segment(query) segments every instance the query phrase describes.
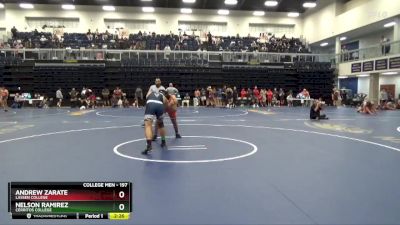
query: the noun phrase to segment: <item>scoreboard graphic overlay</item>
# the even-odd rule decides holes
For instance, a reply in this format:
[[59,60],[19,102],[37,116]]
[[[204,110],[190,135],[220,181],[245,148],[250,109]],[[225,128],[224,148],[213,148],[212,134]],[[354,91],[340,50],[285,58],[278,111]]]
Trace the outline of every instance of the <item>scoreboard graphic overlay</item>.
[[132,209],[132,183],[128,182],[10,182],[8,185],[9,198],[8,209],[13,219],[98,219],[125,220],[129,219]]

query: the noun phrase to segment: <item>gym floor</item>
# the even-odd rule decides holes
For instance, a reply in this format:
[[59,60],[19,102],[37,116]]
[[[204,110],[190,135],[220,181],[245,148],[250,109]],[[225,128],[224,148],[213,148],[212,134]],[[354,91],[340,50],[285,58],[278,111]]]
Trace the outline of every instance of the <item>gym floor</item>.
[[[308,121],[309,108],[290,107],[266,109],[232,109],[180,108],[178,114],[179,129],[183,139],[167,138],[168,149],[161,150],[159,146],[160,140],[154,144],[151,156],[140,155],[145,146],[142,124],[143,120],[143,109],[101,109],[81,111],[66,109],[23,109],[0,113],[0,224],[54,224],[56,221],[12,221],[7,212],[7,182],[15,181],[131,181],[133,185],[133,214],[131,220],[119,222],[109,221],[57,221],[57,224],[274,224],[400,224],[400,111],[386,111],[374,116],[357,114],[354,108],[327,108],[325,112],[331,120],[323,121]],[[165,120],[169,136],[173,136],[173,129],[167,116]]]

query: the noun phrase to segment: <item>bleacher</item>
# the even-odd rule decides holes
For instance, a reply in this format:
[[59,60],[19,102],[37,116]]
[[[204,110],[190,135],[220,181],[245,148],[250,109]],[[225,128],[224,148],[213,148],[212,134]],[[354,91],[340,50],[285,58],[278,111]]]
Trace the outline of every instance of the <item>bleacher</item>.
[[[17,32],[16,36],[7,42],[13,47],[17,41],[22,43],[25,48],[64,48],[68,47],[73,49],[86,48],[95,48],[100,49],[104,48],[111,49],[129,49],[133,47],[138,50],[162,50],[168,45],[172,50],[195,51],[202,48],[211,51],[220,51],[220,50],[237,52],[244,51],[261,51],[261,46],[264,46],[268,52],[282,52],[305,53],[309,53],[304,44],[297,38],[289,39],[285,39],[285,43],[290,43],[290,48],[282,48],[276,44],[284,39],[278,38],[273,42],[259,43],[257,47],[252,47],[251,44],[259,39],[255,37],[237,37],[233,36],[217,37],[221,42],[217,44],[211,44],[206,41],[200,44],[199,37],[184,35],[180,37],[177,35],[152,34],[148,35],[130,34],[128,38],[119,39],[110,34],[106,35],[102,34],[94,35],[92,39],[88,38],[87,34],[83,33],[64,33],[62,43],[52,37],[52,33],[34,32]],[[42,36],[46,38],[46,42],[40,40]]]
[[0,83],[8,87],[11,93],[16,91],[19,86],[26,92],[43,94],[54,98],[56,89],[61,87],[66,95],[73,87],[80,89],[84,86],[93,89],[98,96],[103,87],[114,88],[119,85],[127,94],[128,98],[133,98],[136,87],[140,86],[145,89],[154,82],[155,77],[159,77],[165,82],[173,82],[182,93],[188,92],[192,94],[195,89],[211,85],[219,87],[226,85],[235,86],[240,89],[257,86],[268,88],[282,88],[286,90],[292,90],[296,93],[304,88],[308,89],[313,97],[322,97],[328,102],[334,82],[334,75],[330,63],[311,62],[275,63],[265,63],[254,65],[243,63],[222,62],[211,65],[206,61],[198,58],[181,60],[153,59],[145,59],[141,60],[129,59],[118,61],[78,61],[74,63],[65,63],[61,60],[57,61],[51,60],[43,61],[23,61],[18,58],[0,58]]

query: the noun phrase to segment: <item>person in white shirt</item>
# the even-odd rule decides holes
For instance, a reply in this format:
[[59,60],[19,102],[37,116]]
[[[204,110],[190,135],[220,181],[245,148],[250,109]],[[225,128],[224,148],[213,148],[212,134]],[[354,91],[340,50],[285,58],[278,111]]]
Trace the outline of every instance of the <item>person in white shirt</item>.
[[63,98],[63,94],[62,93],[61,88],[57,88],[59,89],[56,91],[56,97],[58,101],[57,102],[57,107],[59,107],[60,109],[62,102]]

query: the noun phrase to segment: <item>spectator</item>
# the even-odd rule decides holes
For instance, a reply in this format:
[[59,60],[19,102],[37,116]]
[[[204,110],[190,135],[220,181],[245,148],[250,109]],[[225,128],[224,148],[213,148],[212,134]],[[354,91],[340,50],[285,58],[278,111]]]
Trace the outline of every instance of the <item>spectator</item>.
[[22,103],[23,101],[19,93],[16,93],[14,97],[14,101],[12,105],[11,104],[11,108],[20,108],[22,107]]
[[14,39],[18,38],[17,37],[17,32],[18,32],[16,28],[15,27],[14,25],[11,30],[13,40]]
[[108,88],[106,87],[105,86],[102,90],[102,98],[104,106],[108,106],[112,105],[110,103],[110,92]]
[[293,107],[293,97],[292,92],[289,92],[288,96],[286,98],[287,103],[288,107]]
[[337,88],[334,88],[332,92],[332,98],[333,106],[337,107],[338,105],[339,107],[339,92]]
[[183,108],[186,104],[188,108],[190,105],[190,97],[189,93],[186,93],[183,101],[182,102],[182,106]]
[[260,92],[259,91],[256,85],[253,90],[254,97],[254,101],[252,102],[253,104],[253,108],[258,107],[259,107]]
[[245,89],[246,88],[242,88],[242,89],[240,93],[241,98],[244,99],[242,98],[247,98],[247,93]]
[[387,89],[382,88],[384,89],[381,89],[380,94],[380,105],[383,106],[388,100],[388,94],[386,90]]
[[228,108],[233,108],[233,102],[234,104],[233,97],[233,89],[229,87],[227,87],[226,90],[227,107]]
[[134,105],[138,108],[140,108],[142,106],[143,102],[143,92],[140,86],[138,86],[135,91],[135,101]]
[[165,90],[167,91],[169,95],[173,95],[177,96],[179,93],[178,89],[174,87],[173,83],[169,83],[169,87]]
[[56,91],[57,107],[58,107],[60,108],[62,104],[63,96],[61,88],[57,88],[59,89]]
[[200,92],[201,94],[201,105],[203,106],[207,106],[207,93],[205,89],[203,87]]
[[117,86],[115,90],[114,89],[113,94],[118,101],[122,98],[122,94],[123,94],[122,90]]
[[266,107],[267,103],[267,93],[266,89],[262,88],[264,89],[261,89],[260,94],[261,98],[261,102],[260,103],[262,107]]
[[75,108],[77,106],[78,96],[78,92],[74,89],[76,88],[72,88],[72,89],[69,94],[70,96],[70,100],[71,108]]
[[198,106],[200,102],[200,96],[201,94],[199,89],[196,89],[194,93],[193,104],[194,106]]
[[236,107],[237,103],[238,96],[239,94],[236,86],[234,86],[233,89],[233,107]]
[[281,88],[280,87],[279,92],[278,96],[279,94],[280,106],[283,106],[285,103],[285,93],[283,89]]
[[381,49],[382,55],[385,55],[390,52],[388,50],[390,46],[387,43],[390,41],[383,35],[382,34],[380,42],[381,46]]
[[268,105],[270,108],[272,105],[273,95],[273,91],[272,93],[271,89],[268,89],[267,94],[266,92]]

